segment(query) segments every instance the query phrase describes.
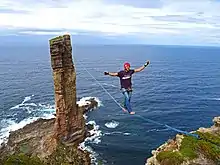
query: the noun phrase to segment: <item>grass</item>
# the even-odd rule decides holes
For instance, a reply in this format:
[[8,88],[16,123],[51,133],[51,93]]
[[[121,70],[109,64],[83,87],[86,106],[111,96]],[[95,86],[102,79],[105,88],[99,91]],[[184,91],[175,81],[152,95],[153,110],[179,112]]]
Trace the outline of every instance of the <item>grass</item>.
[[49,156],[46,162],[50,165],[80,165],[85,164],[85,157],[79,153],[76,147],[70,146],[66,146],[60,143],[57,147],[53,154]]
[[58,36],[49,40],[51,46],[53,43],[53,41],[60,39],[64,38],[62,37],[64,36]]
[[220,136],[211,134],[209,133],[205,133],[197,132],[197,133],[200,137],[200,138],[205,140],[205,139],[212,143],[213,143],[220,146]]
[[4,162],[0,162],[4,165],[44,165],[43,161],[42,163],[41,161],[38,157],[34,156],[28,156],[25,154],[18,154],[16,155],[11,155],[7,157],[2,161]]
[[58,40],[63,39],[65,35],[69,35],[67,34],[63,35],[61,35],[53,38],[49,40],[50,45],[52,45],[54,41]]
[[219,162],[220,164],[220,137],[209,133],[205,133],[197,132],[197,133],[200,137],[200,139],[196,139],[195,137],[187,136],[185,136],[181,144],[180,150],[175,152],[171,151],[163,151],[158,154],[156,158],[160,163],[162,165],[167,165],[171,164],[173,165],[180,164],[184,161],[193,159],[198,158],[198,152],[208,159],[212,160],[218,164]]
[[160,152],[157,156],[157,160],[159,161],[161,165],[180,165],[184,160],[183,156],[178,152],[166,151],[162,152]]
[[181,144],[180,150],[180,154],[184,156],[182,157],[189,159],[189,160],[197,158],[198,156],[196,152],[197,145],[197,141],[199,141],[194,137],[188,136],[184,138]]
[[85,155],[77,149],[77,146],[67,146],[63,144],[60,143],[57,147],[55,151],[49,156],[45,158],[42,160],[40,160],[40,158],[36,156],[31,156],[31,153],[27,152],[29,151],[26,145],[22,145],[22,146],[15,154],[6,156],[3,158],[1,159],[0,157],[0,165],[79,165],[86,164],[85,162],[89,161]]

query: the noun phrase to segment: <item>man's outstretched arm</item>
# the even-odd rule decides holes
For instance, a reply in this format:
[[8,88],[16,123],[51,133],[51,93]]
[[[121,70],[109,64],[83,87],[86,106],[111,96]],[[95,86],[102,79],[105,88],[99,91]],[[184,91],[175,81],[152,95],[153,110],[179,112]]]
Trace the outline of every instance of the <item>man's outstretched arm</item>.
[[104,75],[117,76],[118,76],[118,73],[116,72],[104,72]]
[[151,61],[147,61],[144,65],[134,70],[134,72],[139,72],[143,70],[144,70],[144,68],[148,66],[150,62]]

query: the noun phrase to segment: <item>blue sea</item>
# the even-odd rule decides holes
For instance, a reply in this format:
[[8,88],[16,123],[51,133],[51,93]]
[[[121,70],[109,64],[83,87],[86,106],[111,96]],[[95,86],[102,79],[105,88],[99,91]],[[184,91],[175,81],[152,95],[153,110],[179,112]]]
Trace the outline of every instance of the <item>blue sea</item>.
[[[123,69],[123,62],[130,62],[132,68],[137,68],[141,66],[149,59],[151,64],[141,72],[134,74],[132,79],[133,85],[133,90],[131,102],[133,110],[142,117],[186,131],[192,131],[202,127],[209,127],[213,125],[212,121],[213,117],[220,115],[220,48],[208,47],[189,47],[165,46],[127,45],[79,46],[73,45],[73,60],[75,64],[77,75],[77,94],[78,100],[88,97],[95,97],[99,102],[99,107],[90,112],[87,116],[87,122],[92,121],[96,126],[97,137],[87,144],[92,150],[97,160],[101,160],[103,164],[112,165],[141,165],[145,164],[146,159],[151,156],[151,151],[155,149],[169,139],[175,137],[177,132],[170,130],[163,126],[148,122],[134,115],[129,115],[123,112],[114,100],[122,104],[123,96],[120,91],[119,78],[103,75],[104,71],[116,72]],[[40,117],[47,118],[53,117],[54,109],[54,97],[52,71],[50,61],[49,47],[45,46],[40,46],[0,47],[0,54],[0,143],[7,139],[9,131],[18,129],[35,120]],[[102,87],[110,93],[108,95]]]

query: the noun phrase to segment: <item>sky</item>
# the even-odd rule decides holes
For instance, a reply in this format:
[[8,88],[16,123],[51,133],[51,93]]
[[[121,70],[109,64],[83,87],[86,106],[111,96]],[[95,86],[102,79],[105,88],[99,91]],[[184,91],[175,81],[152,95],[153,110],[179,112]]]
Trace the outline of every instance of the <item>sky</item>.
[[37,38],[43,38],[60,35],[67,33],[77,40],[79,37],[81,42],[89,40],[94,43],[100,39],[115,43],[119,41],[122,43],[161,44],[194,45],[213,45],[218,46],[220,43],[220,0],[55,0],[0,0],[0,40],[9,37],[14,37],[29,36]]

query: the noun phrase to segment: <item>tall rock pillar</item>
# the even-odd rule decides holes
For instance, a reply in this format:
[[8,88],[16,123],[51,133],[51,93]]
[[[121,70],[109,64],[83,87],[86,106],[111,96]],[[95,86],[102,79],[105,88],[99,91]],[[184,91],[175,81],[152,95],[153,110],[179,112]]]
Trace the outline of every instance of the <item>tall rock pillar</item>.
[[76,74],[74,65],[72,59],[72,48],[71,44],[70,35],[64,35],[52,39],[49,41],[50,43],[51,66],[53,70],[54,89],[55,93],[56,118],[55,122],[54,131],[55,138],[61,140],[74,141],[78,140],[83,139],[85,132],[85,124],[82,112],[78,108],[76,102]]

